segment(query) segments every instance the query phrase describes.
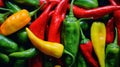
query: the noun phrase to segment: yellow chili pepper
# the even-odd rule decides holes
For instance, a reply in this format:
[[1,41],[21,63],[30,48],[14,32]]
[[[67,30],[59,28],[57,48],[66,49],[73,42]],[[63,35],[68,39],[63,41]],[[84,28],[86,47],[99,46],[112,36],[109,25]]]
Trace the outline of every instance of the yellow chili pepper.
[[31,19],[30,15],[29,17],[29,13],[26,9],[22,9],[24,10],[21,10],[15,13],[6,19],[4,23],[2,24],[0,28],[3,35],[9,35],[19,30],[29,23]]
[[58,43],[45,41],[37,37],[31,32],[29,28],[26,28],[27,33],[29,38],[34,46],[39,50],[45,54],[51,56],[55,57],[56,58],[60,58],[61,57],[63,53],[64,47],[62,44]]
[[100,67],[105,67],[105,48],[106,34],[106,29],[104,23],[100,22],[93,22],[91,29],[91,38],[93,46],[94,49],[99,61]]

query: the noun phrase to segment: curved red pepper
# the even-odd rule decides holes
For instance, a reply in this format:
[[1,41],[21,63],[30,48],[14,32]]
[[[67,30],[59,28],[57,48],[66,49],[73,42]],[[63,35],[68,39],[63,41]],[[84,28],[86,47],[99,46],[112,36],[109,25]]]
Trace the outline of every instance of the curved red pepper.
[[62,0],[57,6],[55,9],[54,13],[53,13],[51,21],[49,30],[48,35],[48,41],[55,42],[61,43],[60,42],[60,29],[61,25],[66,13],[67,8],[68,0]]
[[32,32],[38,37],[41,39],[44,39],[45,33],[46,28],[49,17],[49,14],[53,6],[54,8],[55,4],[56,3],[53,3],[49,4],[49,5],[43,13],[34,21],[32,23],[29,27]]
[[80,47],[81,51],[83,54],[83,55],[87,61],[91,66],[92,67],[99,67],[98,63],[97,62],[94,58],[92,54],[93,50],[92,42],[87,38],[85,36],[82,31],[82,29],[80,30],[82,39],[80,43]]
[[[116,10],[120,9],[120,6],[110,6],[112,5],[100,7],[88,10],[78,7],[74,5],[73,7],[73,11],[76,17],[79,18],[90,18],[97,19],[106,15],[107,14],[111,13]],[[70,8],[69,4],[68,7],[69,8]]]
[[108,43],[112,43],[114,40],[114,26],[115,28],[114,23],[114,18],[112,16],[111,20],[110,18],[106,25],[106,41],[107,45]]

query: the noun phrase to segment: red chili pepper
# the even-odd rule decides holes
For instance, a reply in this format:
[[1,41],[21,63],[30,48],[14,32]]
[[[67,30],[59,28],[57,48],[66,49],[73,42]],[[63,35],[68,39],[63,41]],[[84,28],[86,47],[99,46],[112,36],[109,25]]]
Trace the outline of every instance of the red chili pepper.
[[[100,7],[88,10],[78,7],[74,5],[73,7],[73,11],[76,17],[79,18],[90,18],[97,19],[104,16],[105,15],[110,13],[116,10],[120,9],[120,6],[110,6],[112,5]],[[69,8],[70,8],[69,4],[68,7]]]
[[117,28],[118,32],[118,44],[120,47],[120,10],[118,10],[114,12],[115,24]]
[[4,5],[4,4],[3,0],[0,0],[0,7],[3,7]]
[[92,42],[87,38],[85,36],[82,31],[82,30],[81,28],[81,33],[82,39],[80,43],[80,47],[81,51],[83,54],[83,55],[87,61],[91,66],[92,67],[99,67],[99,65],[95,59],[94,58],[92,54],[93,50]]
[[112,43],[114,40],[114,26],[115,28],[114,23],[114,18],[112,16],[111,20],[110,18],[106,25],[106,41],[107,45],[108,43]]
[[113,5],[120,5],[120,0],[109,0],[109,2]]
[[45,32],[45,31],[49,17],[49,13],[51,10],[53,6],[54,8],[55,4],[56,3],[53,3],[49,4],[49,6],[45,9],[47,10],[44,10],[42,14],[34,21],[32,23],[29,27],[32,32],[38,37],[42,39],[44,39],[45,34],[44,36]]
[[40,9],[42,10],[46,9],[49,4],[50,3],[54,3],[52,2],[57,3],[58,3],[62,0],[40,0],[40,5],[44,3],[45,1],[46,4]]
[[61,43],[60,42],[60,30],[61,24],[63,20],[65,17],[66,12],[67,8],[68,0],[62,0],[57,6],[55,9],[55,11],[53,15],[52,16],[52,17],[49,30],[48,35],[48,41],[55,42]]

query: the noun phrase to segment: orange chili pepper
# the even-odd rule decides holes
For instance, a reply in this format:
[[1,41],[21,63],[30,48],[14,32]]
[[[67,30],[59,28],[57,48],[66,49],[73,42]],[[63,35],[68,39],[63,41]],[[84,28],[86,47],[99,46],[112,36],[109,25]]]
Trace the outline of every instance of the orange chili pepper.
[[6,19],[5,22],[4,21],[0,28],[1,29],[1,33],[4,35],[9,35],[19,30],[29,23],[31,19],[30,15],[29,17],[29,13],[26,9],[22,9],[24,10],[21,10],[15,13]]

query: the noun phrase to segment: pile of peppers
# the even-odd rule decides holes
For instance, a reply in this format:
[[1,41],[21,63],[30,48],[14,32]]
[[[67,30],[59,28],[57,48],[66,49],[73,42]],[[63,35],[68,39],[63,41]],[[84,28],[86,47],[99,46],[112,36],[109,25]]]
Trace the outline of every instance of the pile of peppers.
[[120,67],[119,61],[120,57],[120,1],[118,0],[0,0],[0,66],[5,67]]

